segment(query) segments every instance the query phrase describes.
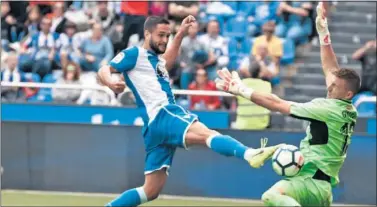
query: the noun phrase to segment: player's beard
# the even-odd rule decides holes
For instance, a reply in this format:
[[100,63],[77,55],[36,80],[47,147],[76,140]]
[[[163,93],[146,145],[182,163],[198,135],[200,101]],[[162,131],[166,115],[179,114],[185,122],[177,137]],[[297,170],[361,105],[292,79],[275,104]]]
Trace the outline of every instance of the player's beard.
[[157,54],[162,54],[166,51],[165,50],[163,51],[159,49],[158,44],[153,41],[151,37],[149,44],[150,44],[150,48]]

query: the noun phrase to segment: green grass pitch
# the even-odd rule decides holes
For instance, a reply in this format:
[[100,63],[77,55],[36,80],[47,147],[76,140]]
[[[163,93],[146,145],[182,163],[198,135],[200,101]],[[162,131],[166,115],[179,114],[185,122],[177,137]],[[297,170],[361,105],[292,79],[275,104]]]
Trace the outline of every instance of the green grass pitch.
[[[1,194],[1,206],[103,206],[113,198],[113,196],[106,195],[88,194],[75,194],[44,193],[40,191],[36,193],[25,191],[3,190]],[[262,202],[235,202],[222,200],[200,199],[192,199],[188,198],[178,199],[166,199],[162,198],[143,205],[144,206],[262,206]]]

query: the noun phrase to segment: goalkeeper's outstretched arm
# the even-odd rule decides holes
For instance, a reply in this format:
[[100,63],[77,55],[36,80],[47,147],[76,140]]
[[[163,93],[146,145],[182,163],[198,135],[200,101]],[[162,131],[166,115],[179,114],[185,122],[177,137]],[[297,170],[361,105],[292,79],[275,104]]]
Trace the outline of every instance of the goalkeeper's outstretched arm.
[[279,112],[283,114],[290,115],[290,110],[292,103],[292,102],[287,101],[280,98],[274,94],[258,92],[254,91],[254,93],[253,91],[248,99],[255,103],[256,104],[270,110],[271,111]]
[[217,89],[227,92],[232,93],[232,94],[241,96],[253,102],[258,105],[270,110],[270,111],[274,111],[289,115],[291,106],[294,103],[289,101],[284,100],[273,94],[269,93],[264,93],[255,91],[251,88],[247,88],[242,82],[239,77],[237,72],[233,71],[232,74],[226,69],[223,69],[218,71],[219,78],[215,80]]
[[327,18],[325,15],[326,12],[322,2],[320,2],[317,7],[316,28],[319,36],[320,44],[320,53],[323,71],[326,78],[326,85],[329,86],[331,81],[333,77],[333,73],[338,70],[340,69],[335,53],[331,45],[331,41],[329,29],[328,30]]

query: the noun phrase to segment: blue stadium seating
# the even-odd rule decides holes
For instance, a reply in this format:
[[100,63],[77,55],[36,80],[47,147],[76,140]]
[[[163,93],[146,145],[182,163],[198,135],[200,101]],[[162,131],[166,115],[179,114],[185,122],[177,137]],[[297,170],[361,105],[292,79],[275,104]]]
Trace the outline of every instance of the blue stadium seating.
[[238,49],[238,43],[236,39],[234,38],[229,38],[228,45],[228,49],[229,55],[230,57],[237,56],[238,52],[239,52]]
[[231,18],[227,21],[226,28],[225,33],[224,31],[225,36],[237,38],[239,40],[243,40],[247,34],[247,29],[248,23],[245,15],[238,15],[232,18]]
[[283,55],[280,62],[283,65],[288,65],[293,63],[295,59],[295,45],[293,41],[294,40],[288,39],[282,39],[283,43]]
[[247,16],[251,13],[252,10],[255,6],[255,2],[244,1],[240,1],[239,3],[238,1],[238,13],[242,13]]
[[251,48],[252,50],[253,44],[255,39],[253,38],[246,38],[242,41],[241,48],[241,53],[248,55],[251,53]]
[[[39,101],[46,102],[50,102],[53,100],[52,95],[52,90],[49,88],[41,88],[37,94],[37,95],[27,101],[32,102]],[[42,82],[45,83],[55,83],[56,81],[56,75],[52,74],[48,74],[43,78]]]
[[33,82],[40,82],[41,80],[40,76],[38,74],[32,73],[23,73],[22,78],[23,81],[26,82],[32,81]]

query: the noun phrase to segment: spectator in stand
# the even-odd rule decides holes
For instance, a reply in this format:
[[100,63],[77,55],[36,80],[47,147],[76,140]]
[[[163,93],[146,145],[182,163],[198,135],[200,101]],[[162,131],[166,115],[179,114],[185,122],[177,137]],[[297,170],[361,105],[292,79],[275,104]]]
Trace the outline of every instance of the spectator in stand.
[[180,85],[182,89],[187,89],[189,85],[193,79],[194,74],[198,66],[206,68],[214,64],[216,60],[215,56],[211,50],[204,44],[200,41],[197,35],[199,27],[198,23],[196,22],[188,29],[188,36],[184,37],[182,41],[180,55],[179,57],[180,67],[182,70],[181,76]]
[[[18,69],[18,58],[16,53],[14,52],[10,52],[5,60],[5,61],[6,66],[1,73],[1,81],[4,82],[10,82],[14,83],[23,82],[22,78],[23,78],[22,72]],[[7,101],[24,100],[24,97],[22,97],[22,93],[21,88],[17,87],[6,87],[2,86],[1,91],[1,95],[2,101]]]
[[42,16],[40,12],[39,7],[35,6],[33,7],[29,7],[28,11],[27,12],[27,19],[24,24],[24,28],[23,32],[25,36],[26,35],[33,36],[33,35],[38,33],[39,31],[39,25],[41,21]]
[[50,32],[54,32],[59,33],[59,34],[64,32],[64,26],[66,21],[67,21],[65,17],[64,18],[65,7],[65,3],[63,2],[57,2],[52,6],[53,10],[53,13],[47,15],[48,17],[52,19],[52,25],[50,29]]
[[174,29],[174,33],[179,30],[178,29],[181,24],[182,20],[189,15],[194,15],[192,16],[197,17],[199,13],[199,3],[195,1],[177,1],[175,2],[169,2],[168,7],[168,19],[172,20],[172,26]]
[[[27,1],[8,1],[10,8],[10,13],[12,16],[16,18],[17,22],[22,23],[23,23],[26,21],[27,17],[27,13],[25,12],[27,9],[29,5],[29,2]],[[2,3],[5,3],[5,1],[2,1]]]
[[39,1],[29,1],[29,6],[31,7],[38,6],[39,9],[42,15],[43,16],[47,14],[52,12],[52,6],[57,2],[55,1],[41,1],[37,0]]
[[242,61],[240,65],[239,71],[242,77],[244,78],[248,78],[257,77],[251,73],[253,73],[253,71],[258,71],[258,73],[260,73],[256,76],[262,79],[269,82],[273,85],[277,84],[279,82],[275,79],[278,79],[278,67],[273,61],[272,63],[272,59],[268,54],[268,52],[267,43],[264,43],[257,45],[256,51],[256,55],[254,57],[251,53],[249,57],[245,57]]
[[[64,68],[63,67],[63,72],[62,76],[57,79],[56,84],[60,84],[79,85],[81,84],[80,77],[80,71],[79,67],[75,64],[71,62]],[[81,93],[81,89],[61,89],[55,88],[53,89],[52,90],[52,95],[54,102],[61,103],[75,103],[75,101],[79,98]]]
[[358,60],[361,62],[362,66],[362,73],[361,77],[362,81],[360,91],[358,92],[368,92],[366,91],[372,92],[375,96],[376,94],[376,86],[377,73],[376,52],[376,40],[371,40],[367,42],[366,41],[365,45],[353,53],[352,57],[354,60]]
[[78,51],[79,45],[74,40],[74,35],[76,34],[77,30],[76,25],[72,22],[66,21],[65,26],[64,33],[60,34],[59,40],[61,45],[60,52],[60,59],[62,67],[62,68],[66,68],[69,61],[76,62],[74,63],[79,63],[79,49]]
[[21,23],[17,22],[17,20],[10,12],[10,6],[9,2],[1,2],[1,43],[2,49],[3,47],[5,51],[10,51],[9,44],[13,43],[18,42],[23,38],[23,27]]
[[280,2],[279,8],[277,14],[279,17],[278,23],[275,30],[275,34],[280,37],[284,38],[285,37],[291,39],[297,44],[307,36],[311,35],[312,25],[312,21],[309,16],[311,10],[313,6],[311,2],[286,2],[282,1],[284,2]]
[[96,7],[93,12],[92,17],[92,21],[94,21],[101,24],[105,35],[108,35],[110,30],[116,21],[116,20],[120,18],[115,14],[114,10],[109,8],[108,6],[108,2],[106,1],[98,1]]
[[120,21],[116,22],[115,22],[114,26],[110,28],[110,31],[108,32],[108,36],[110,40],[113,45],[114,49],[114,54],[116,54],[120,52],[120,51],[124,49],[124,45],[122,41],[123,37],[123,27],[124,27],[122,22]]
[[29,72],[30,68],[32,72],[38,74],[42,79],[46,74],[50,73],[53,67],[58,64],[56,61],[58,59],[57,50],[59,46],[59,34],[50,32],[51,24],[52,24],[51,20],[47,18],[43,18],[40,25],[41,31],[33,35],[26,40],[21,48],[21,52],[22,54],[20,58],[20,69],[24,72]]
[[139,41],[140,41],[145,38],[144,37],[144,23],[148,15],[149,9],[149,2],[147,1],[122,1],[121,4],[121,11],[124,15],[123,24],[124,22],[123,41],[123,48],[127,48],[129,44],[129,40],[132,35],[137,34],[138,36]]
[[162,16],[166,17],[167,16],[168,8],[168,4],[167,2],[157,1],[153,1],[149,3],[151,4],[150,5],[149,9],[150,11],[150,15],[158,16]]
[[262,30],[263,28],[263,35],[260,36],[255,39],[254,42],[252,50],[252,53],[255,57],[257,54],[257,48],[258,48],[260,44],[267,44],[268,53],[276,67],[279,69],[280,63],[280,58],[282,57],[283,53],[283,47],[281,39],[274,35],[275,26],[274,22],[271,21],[264,24]]
[[[194,96],[190,96],[190,107],[191,109],[200,110],[212,110],[219,109],[221,105],[221,103],[219,97],[213,96],[200,96],[196,95]],[[217,91],[216,86],[214,82],[210,80],[208,80],[208,77],[206,72],[207,71],[202,68],[197,70],[196,75],[195,82],[191,83],[189,87],[190,90],[204,90]]]
[[103,35],[103,32],[101,24],[95,23],[92,28],[92,34],[91,38],[84,40],[80,48],[81,54],[80,62],[80,66],[83,71],[92,71],[96,72],[103,65],[108,63],[113,57],[113,47],[108,37]]
[[276,21],[277,17],[276,15],[279,4],[279,2],[265,0],[262,2],[252,2],[255,4],[252,8],[249,15],[250,15],[249,20],[251,23],[248,29],[249,35],[253,37],[261,33],[261,29],[264,24],[269,21]]
[[[207,32],[199,37],[199,41],[208,48],[211,52],[215,54],[216,61],[216,65],[209,65],[213,63],[211,62],[206,64],[208,65],[200,65],[197,67],[206,67],[207,73],[210,80],[214,80],[217,76],[216,71],[219,67],[220,68],[227,66],[229,62],[228,45],[228,41],[224,37],[220,35],[220,29],[219,22],[215,20],[212,20],[208,22],[207,27]],[[212,66],[210,67],[207,66]]]

